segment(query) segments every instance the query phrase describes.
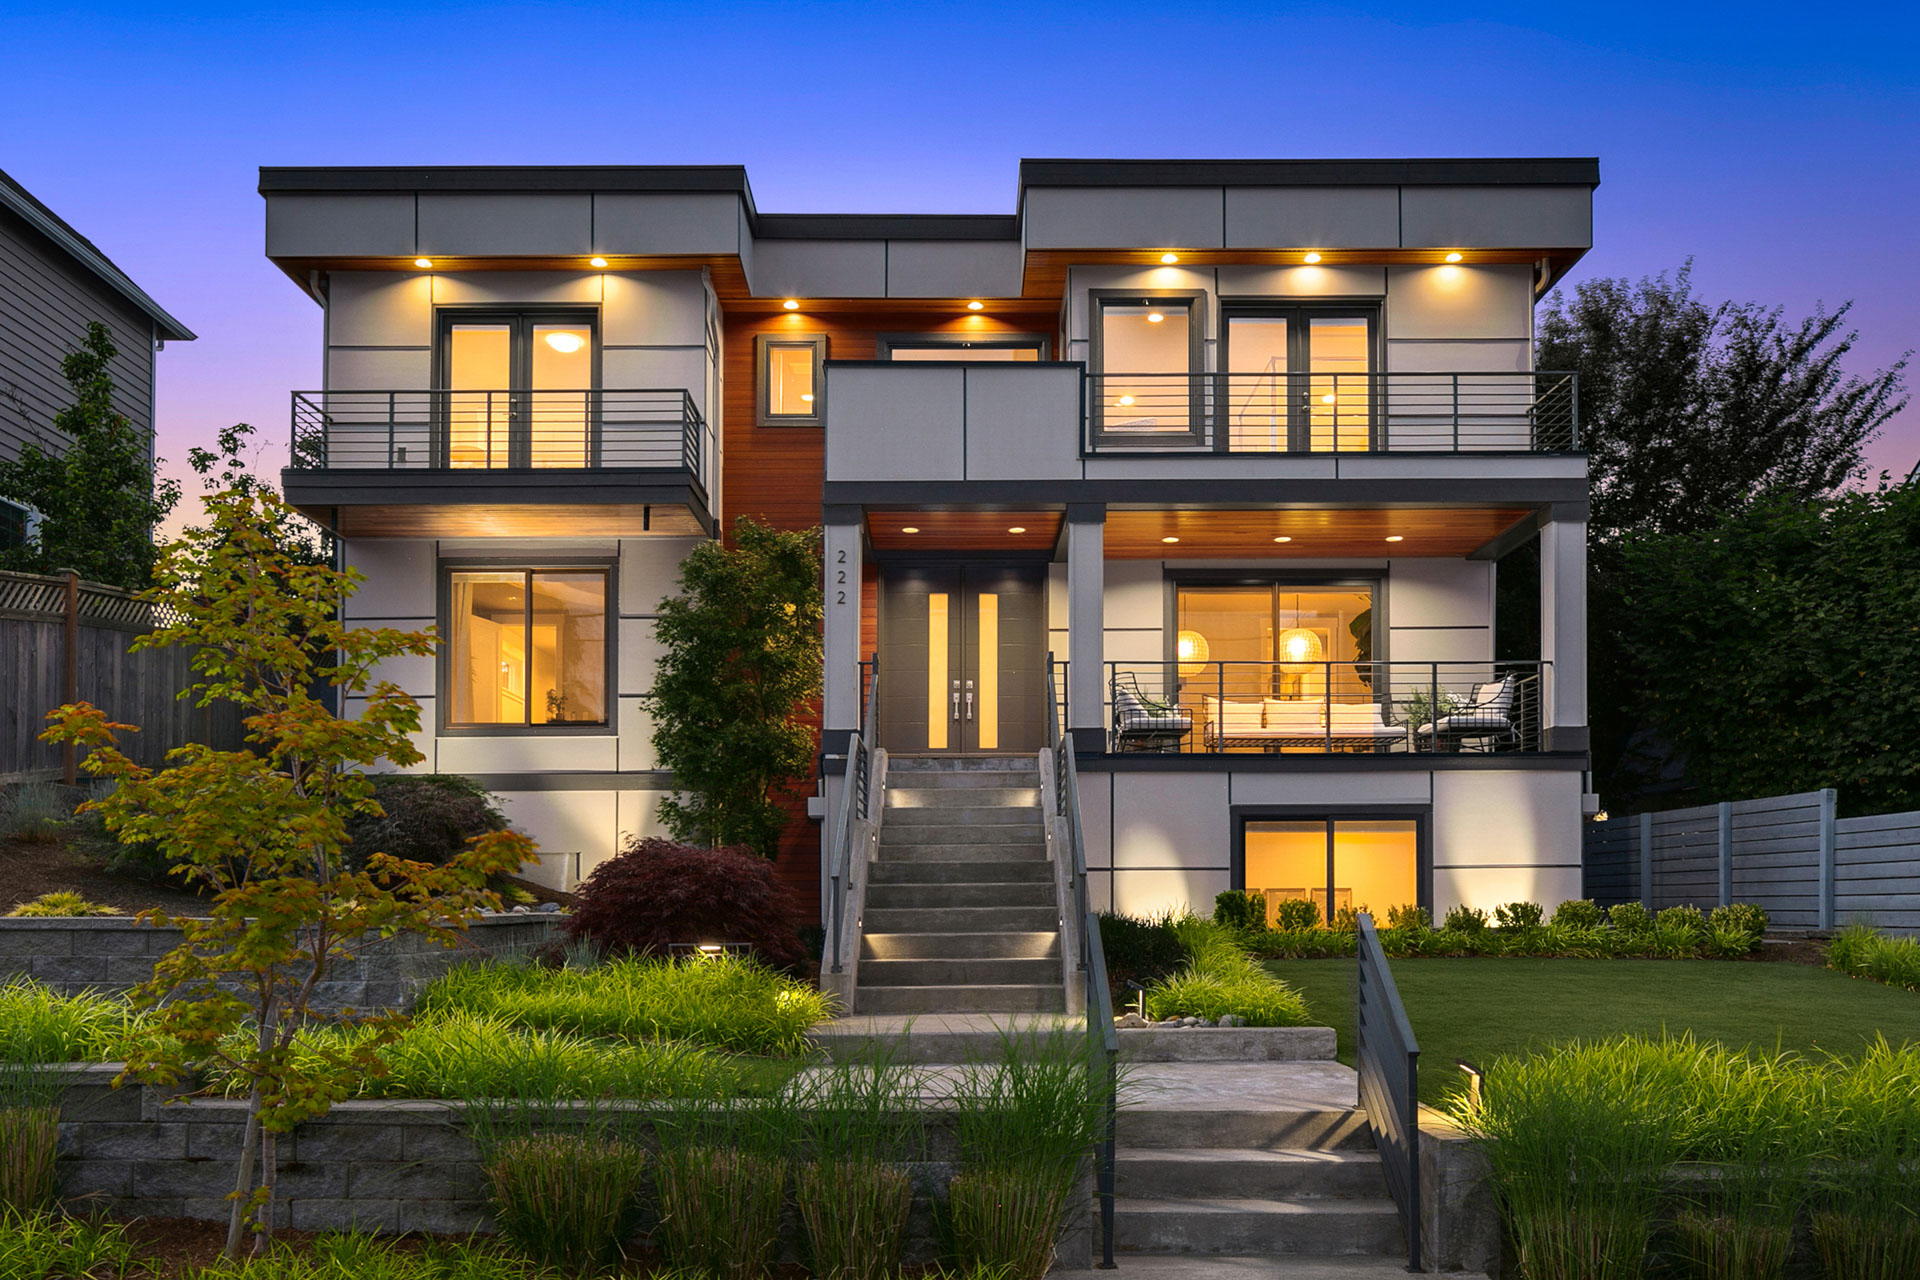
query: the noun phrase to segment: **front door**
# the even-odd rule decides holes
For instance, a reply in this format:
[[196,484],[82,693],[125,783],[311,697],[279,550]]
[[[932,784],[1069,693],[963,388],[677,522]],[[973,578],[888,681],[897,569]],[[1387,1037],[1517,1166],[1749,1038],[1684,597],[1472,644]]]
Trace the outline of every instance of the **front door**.
[[881,745],[896,753],[1030,753],[1039,750],[1045,739],[1045,569],[1040,565],[967,564],[883,569],[881,590],[879,719]]

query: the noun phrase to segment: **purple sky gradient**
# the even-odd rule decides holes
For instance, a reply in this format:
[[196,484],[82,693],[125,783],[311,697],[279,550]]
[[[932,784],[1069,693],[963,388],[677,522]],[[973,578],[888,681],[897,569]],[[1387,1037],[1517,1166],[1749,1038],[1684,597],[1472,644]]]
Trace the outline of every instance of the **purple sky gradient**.
[[[284,460],[289,390],[318,385],[320,310],[264,259],[258,165],[423,164],[744,163],[763,211],[1011,212],[1019,157],[1599,155],[1595,248],[1573,278],[1667,272],[1692,255],[1700,294],[1783,305],[1791,316],[1854,299],[1855,372],[1886,366],[1920,343],[1920,59],[1920,21],[1912,7],[1810,9],[1802,5],[1487,5],[1456,8],[1437,21],[1428,6],[903,4],[309,5],[297,12],[185,3],[0,10],[0,165],[83,232],[200,337],[160,356],[160,450],[181,475],[187,450],[238,419],[261,427],[263,471]],[[1870,449],[1871,464],[1904,475],[1920,457],[1920,408],[1909,408]]]

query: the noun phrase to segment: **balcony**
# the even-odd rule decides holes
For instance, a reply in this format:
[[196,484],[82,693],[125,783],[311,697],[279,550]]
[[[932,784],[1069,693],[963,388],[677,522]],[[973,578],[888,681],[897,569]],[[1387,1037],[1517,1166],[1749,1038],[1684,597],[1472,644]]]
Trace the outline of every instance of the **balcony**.
[[1106,664],[1108,751],[1119,754],[1355,754],[1405,756],[1539,752],[1543,747],[1541,707],[1552,664],[1539,662],[1179,662]]
[[1579,449],[1576,376],[1569,373],[1261,373],[1182,374],[1120,373],[1086,375],[1084,451],[1089,455],[1194,453],[1217,454],[1567,453]]
[[690,393],[683,389],[595,389],[587,390],[344,390],[292,393],[290,464],[282,476],[289,502],[344,533],[377,536],[513,533],[528,536],[649,532],[710,532],[707,469],[714,454],[708,428]]

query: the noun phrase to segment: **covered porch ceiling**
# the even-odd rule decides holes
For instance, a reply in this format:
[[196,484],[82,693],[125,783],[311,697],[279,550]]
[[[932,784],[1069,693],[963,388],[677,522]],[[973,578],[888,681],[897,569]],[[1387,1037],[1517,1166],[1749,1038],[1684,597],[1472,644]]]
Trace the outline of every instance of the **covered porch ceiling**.
[[346,537],[514,537],[529,538],[679,536],[697,536],[707,533],[699,518],[689,507],[654,504],[445,504],[395,503],[378,505],[300,506],[303,513]]

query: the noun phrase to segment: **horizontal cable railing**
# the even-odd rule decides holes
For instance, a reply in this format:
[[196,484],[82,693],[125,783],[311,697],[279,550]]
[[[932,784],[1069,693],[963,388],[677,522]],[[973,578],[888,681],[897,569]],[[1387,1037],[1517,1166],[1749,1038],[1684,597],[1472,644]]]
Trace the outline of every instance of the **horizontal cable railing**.
[[1358,662],[1108,662],[1109,751],[1170,753],[1287,752],[1458,753],[1541,750],[1542,688],[1551,666],[1542,662]]
[[294,392],[292,399],[292,465],[295,470],[372,469],[378,470],[683,469],[700,476],[705,433],[702,415],[685,389],[443,390]]
[[1085,449],[1091,453],[1162,452],[1268,453],[1570,451],[1580,448],[1576,375],[1556,372],[1144,373],[1087,374]]

